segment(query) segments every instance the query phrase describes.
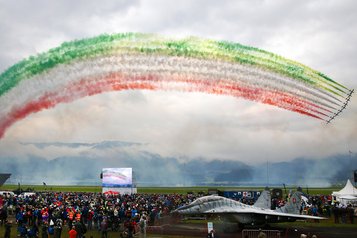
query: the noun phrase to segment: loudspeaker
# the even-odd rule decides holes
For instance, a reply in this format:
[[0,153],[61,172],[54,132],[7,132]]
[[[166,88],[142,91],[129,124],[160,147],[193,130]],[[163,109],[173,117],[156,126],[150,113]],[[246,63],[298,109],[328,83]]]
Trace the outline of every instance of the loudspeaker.
[[354,173],[354,182],[357,183],[357,170],[355,170]]

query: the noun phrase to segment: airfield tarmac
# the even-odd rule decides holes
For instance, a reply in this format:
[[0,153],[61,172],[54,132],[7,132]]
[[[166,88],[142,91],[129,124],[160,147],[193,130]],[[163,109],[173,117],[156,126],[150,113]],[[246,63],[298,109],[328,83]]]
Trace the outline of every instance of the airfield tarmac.
[[[302,226],[295,227],[293,222],[288,227],[285,225],[280,227],[279,224],[273,225],[268,228],[261,228],[264,230],[280,230],[280,237],[293,238],[300,238],[300,234],[306,234],[311,236],[315,235],[319,238],[357,238],[357,225],[352,225],[349,227],[342,226],[344,227],[335,226],[329,227],[309,227],[311,226],[301,227]],[[207,228],[205,224],[185,223],[179,223],[175,224],[168,224],[161,226],[152,227],[148,227],[148,237],[188,237],[186,238],[195,237],[206,237],[207,233]],[[220,238],[232,238],[230,237],[242,238],[242,231],[237,229],[236,225],[230,224],[222,224],[214,226]],[[259,230],[259,227],[247,227],[247,229],[252,230]]]
[[[357,230],[357,224],[347,226],[341,225],[330,227],[322,226],[324,227],[310,227],[308,224],[306,227],[302,227],[300,223],[297,227],[292,223],[287,225],[285,224],[282,226],[278,224],[272,226],[268,228],[261,228],[265,230],[279,230],[282,238],[300,238],[300,234],[310,234],[310,237],[315,234],[319,238],[356,238]],[[184,238],[207,237],[207,227],[205,223],[197,223],[177,222],[179,223],[168,224],[157,226],[149,226],[147,230],[147,238]],[[242,231],[238,231],[236,224],[221,223],[223,224],[214,224],[214,228],[217,232],[220,238],[243,238]],[[93,231],[88,231],[86,235],[89,237],[100,238],[100,232],[92,230]],[[119,232],[108,231],[108,238],[115,238],[120,237]],[[17,236],[15,219],[13,221],[13,225],[11,237],[16,238]],[[61,237],[68,237],[68,230],[65,226]],[[4,226],[0,226],[0,236],[3,237],[4,233]],[[248,227],[245,229],[255,230],[259,230],[258,227]],[[141,237],[138,233],[134,237]],[[256,237],[258,236],[249,236],[249,238]]]

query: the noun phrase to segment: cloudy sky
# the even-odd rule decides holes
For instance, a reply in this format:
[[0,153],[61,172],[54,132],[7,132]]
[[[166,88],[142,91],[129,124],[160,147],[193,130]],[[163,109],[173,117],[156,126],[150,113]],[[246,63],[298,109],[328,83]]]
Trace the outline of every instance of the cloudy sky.
[[[31,142],[97,142],[107,140],[136,142],[145,144],[145,150],[165,156],[186,157],[201,157],[209,159],[238,160],[250,163],[291,160],[298,157],[317,158],[357,151],[357,95],[353,97],[347,109],[331,124],[327,125],[321,121],[277,108],[230,97],[191,93],[131,91],[103,94],[78,100],[69,104],[61,104],[52,109],[33,114],[12,126],[0,141],[0,154],[10,156],[25,156],[30,153],[50,159],[76,152],[52,148],[40,150],[21,144]],[[103,33],[139,32],[152,33],[176,37],[195,36],[212,39],[232,41],[261,48],[300,62],[320,71],[349,88],[357,88],[357,3],[353,0],[298,1],[294,0],[206,1],[169,1],[165,0],[135,1],[50,1],[26,0],[10,1],[0,0],[0,73],[22,59],[57,46],[66,41],[96,36]]]

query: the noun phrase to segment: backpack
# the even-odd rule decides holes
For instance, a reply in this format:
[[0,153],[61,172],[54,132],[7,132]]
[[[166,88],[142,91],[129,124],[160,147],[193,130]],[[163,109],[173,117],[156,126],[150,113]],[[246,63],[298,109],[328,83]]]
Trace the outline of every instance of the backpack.
[[48,229],[48,233],[52,235],[53,233],[54,235],[54,227],[52,226],[51,225]]

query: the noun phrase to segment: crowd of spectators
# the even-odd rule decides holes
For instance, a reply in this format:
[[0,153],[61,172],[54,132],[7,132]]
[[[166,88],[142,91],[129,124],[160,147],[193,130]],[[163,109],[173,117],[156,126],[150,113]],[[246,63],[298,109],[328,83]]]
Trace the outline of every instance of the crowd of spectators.
[[125,232],[127,237],[131,237],[133,233],[140,231],[144,234],[146,225],[155,225],[160,218],[167,215],[174,209],[184,204],[192,202],[196,198],[193,194],[183,195],[175,194],[171,195],[159,194],[106,195],[99,193],[59,193],[51,192],[47,193],[38,193],[35,195],[22,197],[12,196],[0,196],[0,223],[4,225],[9,215],[15,218],[17,226],[17,231],[20,237],[38,237],[40,233],[44,237],[48,238],[48,236],[56,238],[61,236],[63,226],[67,226],[72,234],[76,233],[76,238],[81,238],[89,230],[96,230],[102,233],[102,237],[107,237],[107,230]]
[[[39,193],[29,196],[24,196],[0,195],[0,225],[5,226],[5,238],[8,231],[10,237],[11,226],[15,224],[7,222],[11,216],[16,224],[18,237],[30,237],[57,238],[61,237],[62,229],[66,225],[68,228],[70,237],[82,238],[88,230],[95,230],[101,233],[101,237],[107,237],[107,231],[112,231],[125,232],[126,237],[132,237],[134,233],[139,232],[145,234],[147,225],[153,226],[157,224],[161,217],[167,216],[172,211],[176,208],[194,201],[197,197],[202,195],[189,194],[185,195],[175,194],[143,194],[121,195],[105,195],[101,193],[78,193],[49,192],[45,193]],[[333,203],[330,196],[305,196],[308,198],[302,203],[301,214],[329,217],[333,215],[336,223],[354,223],[354,209],[350,206],[343,206],[337,203]],[[272,203],[276,207],[284,206],[285,200],[273,200]]]
[[318,195],[312,196],[306,195],[307,201],[302,203],[302,209],[301,213],[309,215],[317,216],[321,216],[329,218],[333,215],[335,223],[347,223],[354,224],[354,218],[357,214],[357,208],[353,207],[351,204],[347,205],[342,204],[333,200],[331,195]]

